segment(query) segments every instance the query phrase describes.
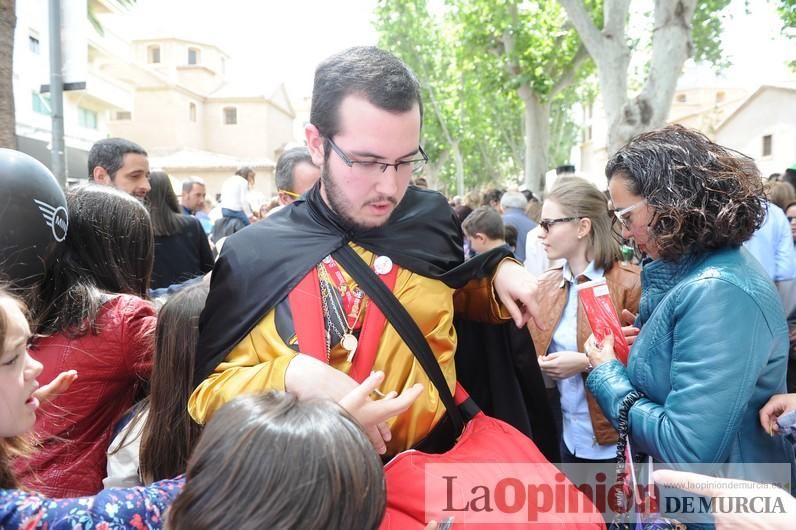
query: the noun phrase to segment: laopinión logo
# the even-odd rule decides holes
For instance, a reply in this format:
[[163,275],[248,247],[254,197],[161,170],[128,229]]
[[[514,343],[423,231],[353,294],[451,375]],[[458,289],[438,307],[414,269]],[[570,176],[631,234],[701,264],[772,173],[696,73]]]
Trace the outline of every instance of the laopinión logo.
[[51,228],[54,239],[58,242],[62,242],[66,236],[68,228],[68,216],[66,210],[63,206],[56,207],[40,200],[34,199],[47,225]]

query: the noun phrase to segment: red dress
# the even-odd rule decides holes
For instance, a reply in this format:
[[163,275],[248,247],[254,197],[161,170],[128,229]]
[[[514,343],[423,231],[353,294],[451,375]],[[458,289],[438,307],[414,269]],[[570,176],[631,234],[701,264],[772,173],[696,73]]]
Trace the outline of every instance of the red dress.
[[39,340],[30,354],[45,366],[38,380],[43,386],[64,370],[76,369],[79,377],[68,391],[49,403],[43,404],[37,415],[35,430],[38,443],[31,457],[18,463],[15,469],[17,476],[25,487],[54,498],[87,496],[95,494],[102,489],[102,480],[106,473],[106,454],[114,426],[133,403],[142,386],[150,377],[157,314],[149,303],[135,296],[117,295],[103,305],[98,314],[96,335],[90,333],[72,340],[59,333]]

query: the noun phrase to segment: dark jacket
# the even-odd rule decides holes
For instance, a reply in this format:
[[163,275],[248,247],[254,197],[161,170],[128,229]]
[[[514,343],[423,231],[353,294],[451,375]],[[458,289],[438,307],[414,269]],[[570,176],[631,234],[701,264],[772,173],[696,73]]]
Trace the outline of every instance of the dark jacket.
[[152,289],[164,288],[207,273],[212,270],[214,261],[212,252],[205,233],[199,220],[192,216],[180,216],[180,226],[178,231],[172,235],[155,237],[155,253],[151,284]]

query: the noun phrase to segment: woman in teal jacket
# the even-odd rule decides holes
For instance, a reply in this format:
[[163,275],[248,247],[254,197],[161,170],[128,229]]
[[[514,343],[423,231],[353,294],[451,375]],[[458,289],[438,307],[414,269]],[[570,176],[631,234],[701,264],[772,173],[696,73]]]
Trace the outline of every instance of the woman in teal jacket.
[[721,464],[774,462],[793,463],[793,448],[781,437],[772,436],[761,428],[757,413],[773,394],[785,392],[788,349],[788,331],[783,308],[776,290],[756,260],[741,247],[764,219],[764,200],[761,176],[751,160],[716,144],[699,133],[676,125],[635,137],[612,157],[606,166],[610,195],[624,238],[631,239],[646,257],[641,276],[642,295],[635,325],[642,329],[632,346],[627,370],[614,357],[611,339],[598,347],[592,335],[586,346],[593,368],[586,383],[609,419],[616,425],[621,402],[634,390],[644,395],[631,406],[628,417],[631,447],[661,462],[714,464],[717,473]]

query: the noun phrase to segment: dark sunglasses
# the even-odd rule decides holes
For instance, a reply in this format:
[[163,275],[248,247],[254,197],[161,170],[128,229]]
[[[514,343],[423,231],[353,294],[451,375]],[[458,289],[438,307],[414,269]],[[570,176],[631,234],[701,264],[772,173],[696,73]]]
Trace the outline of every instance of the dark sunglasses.
[[563,217],[565,218],[548,219],[544,219],[540,220],[539,225],[546,232],[548,232],[551,226],[560,223],[568,222],[581,219],[581,217]]

